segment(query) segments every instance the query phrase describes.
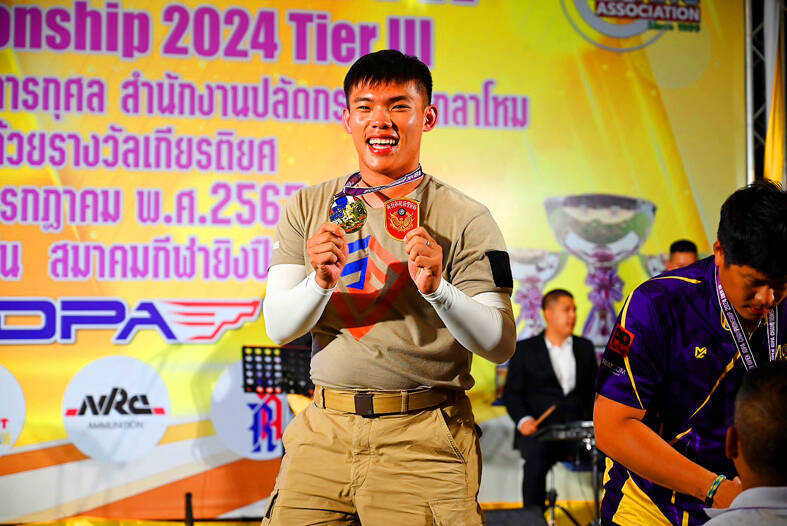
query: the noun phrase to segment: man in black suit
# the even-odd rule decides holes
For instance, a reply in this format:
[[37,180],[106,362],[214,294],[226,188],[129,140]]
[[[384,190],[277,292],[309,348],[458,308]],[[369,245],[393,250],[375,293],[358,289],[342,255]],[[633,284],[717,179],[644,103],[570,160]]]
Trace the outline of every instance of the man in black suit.
[[510,361],[502,399],[516,426],[514,445],[521,453],[525,461],[523,488],[523,503],[526,508],[534,507],[543,511],[545,507],[545,486],[546,474],[554,463],[563,459],[575,450],[575,444],[539,441],[531,436],[539,429],[535,422],[550,406],[556,405],[554,412],[543,421],[539,426],[581,420],[592,420],[597,366],[594,347],[590,340],[572,335],[576,322],[576,307],[572,295],[564,289],[554,289],[543,296],[542,305],[546,326],[545,331],[536,336],[517,342],[515,354]]

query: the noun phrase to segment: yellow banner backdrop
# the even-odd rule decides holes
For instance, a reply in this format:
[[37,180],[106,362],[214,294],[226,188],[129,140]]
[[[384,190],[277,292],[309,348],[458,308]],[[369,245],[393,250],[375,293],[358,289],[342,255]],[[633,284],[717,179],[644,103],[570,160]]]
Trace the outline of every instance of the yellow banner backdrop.
[[[486,204],[500,224],[510,249],[515,280],[514,301],[520,339],[540,331],[539,298],[546,287],[561,286],[575,293],[585,334],[602,346],[622,296],[664,265],[662,255],[673,240],[688,237],[709,253],[722,200],[745,179],[743,3],[716,0],[620,1],[382,0],[227,2],[78,1],[0,2],[0,495],[0,522],[30,522],[78,515],[161,519],[182,517],[184,493],[192,493],[196,518],[259,516],[270,492],[281,456],[281,431],[292,416],[285,397],[244,391],[241,347],[270,345],[260,316],[274,231],[285,200],[301,187],[356,170],[354,146],[340,126],[343,76],[352,61],[367,52],[392,47],[423,58],[433,72],[440,125],[423,139],[423,169]],[[472,396],[479,421],[486,425],[507,419],[502,408],[492,405],[503,369],[476,358]],[[482,500],[507,500],[493,477],[485,476]]]

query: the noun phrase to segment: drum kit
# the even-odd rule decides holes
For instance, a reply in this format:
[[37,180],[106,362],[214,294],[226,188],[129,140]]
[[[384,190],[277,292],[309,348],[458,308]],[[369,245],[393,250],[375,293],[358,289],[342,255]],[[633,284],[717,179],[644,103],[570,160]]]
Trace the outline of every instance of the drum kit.
[[[536,439],[547,442],[576,442],[590,459],[592,476],[592,482],[594,501],[594,511],[595,519],[591,524],[600,524],[599,492],[600,494],[599,467],[600,453],[596,446],[593,423],[592,421],[575,421],[571,422],[554,424],[541,428],[532,436]],[[579,522],[574,518],[568,510],[556,503],[557,493],[554,487],[554,473],[551,487],[547,492],[547,510],[549,514],[549,526],[555,526],[555,509],[561,509],[576,526],[580,526]]]

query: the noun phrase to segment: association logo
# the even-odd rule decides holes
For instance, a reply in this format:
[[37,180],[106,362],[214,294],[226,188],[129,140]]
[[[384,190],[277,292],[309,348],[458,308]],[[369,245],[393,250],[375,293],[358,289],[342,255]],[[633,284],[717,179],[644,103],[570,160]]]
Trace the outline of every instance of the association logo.
[[226,447],[243,457],[258,460],[266,460],[281,457],[283,453],[282,439],[285,427],[293,417],[285,395],[245,392],[242,366],[240,360],[227,368],[216,383],[211,398],[211,418],[217,434]]
[[169,393],[163,380],[151,366],[137,359],[124,356],[110,356],[92,362],[76,374],[68,385],[63,400],[63,422],[69,437],[77,448],[90,457],[106,463],[123,463],[143,457],[160,441],[169,423],[170,405]]
[[[92,330],[114,330],[112,342],[116,344],[129,344],[139,331],[150,330],[158,332],[166,342],[188,344],[215,343],[228,331],[258,319],[260,314],[261,300],[257,298],[241,300],[233,299],[155,299],[139,301],[132,310],[124,299],[116,298],[5,298],[0,301],[0,343],[15,344],[75,343],[79,331]],[[8,322],[9,317],[24,317],[33,318],[34,324],[14,325]]]
[[0,456],[6,454],[13,446],[16,442],[23,428],[26,415],[26,406],[23,392],[17,380],[7,369],[0,365]]
[[[673,31],[700,32],[701,10],[700,0],[561,0],[561,5],[567,19],[575,31],[587,41],[601,48],[617,52],[627,52],[643,48],[655,42],[666,32]],[[616,39],[614,45],[610,39]]]
[[695,358],[700,359],[702,359],[706,357],[707,353],[707,347],[703,347],[695,346],[695,350],[694,354]]

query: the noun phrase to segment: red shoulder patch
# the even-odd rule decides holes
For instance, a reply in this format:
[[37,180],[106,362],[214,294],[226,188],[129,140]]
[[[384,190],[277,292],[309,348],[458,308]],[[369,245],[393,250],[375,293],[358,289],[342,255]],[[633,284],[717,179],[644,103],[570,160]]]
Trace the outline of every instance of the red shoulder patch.
[[608,343],[608,347],[614,352],[626,358],[631,349],[635,335],[621,326],[620,324],[617,324]]
[[402,241],[407,233],[419,226],[419,202],[411,199],[403,198],[397,198],[385,202],[384,207],[385,207],[386,217],[385,227],[388,234],[395,239]]

